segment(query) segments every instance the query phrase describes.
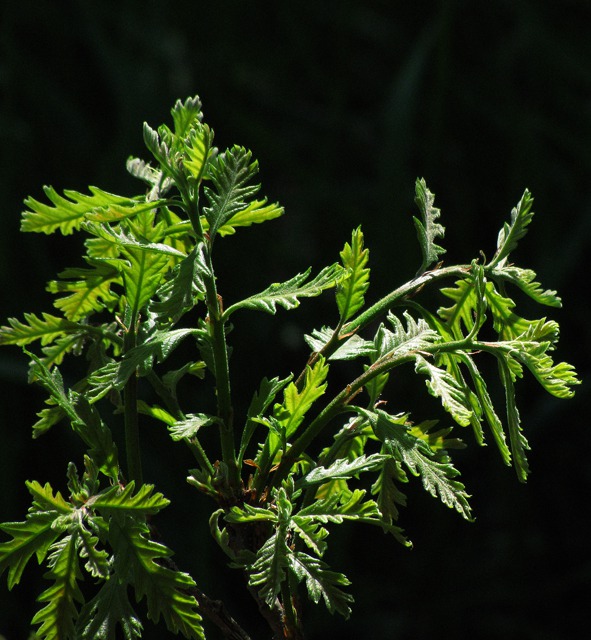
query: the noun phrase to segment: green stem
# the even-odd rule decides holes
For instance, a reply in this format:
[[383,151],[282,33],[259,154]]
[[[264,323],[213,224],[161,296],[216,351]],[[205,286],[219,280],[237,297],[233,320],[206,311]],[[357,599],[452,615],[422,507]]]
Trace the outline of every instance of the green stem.
[[[373,378],[389,371],[404,363],[414,360],[416,352],[408,352],[398,357],[386,356],[378,360],[364,371],[358,378],[344,388],[317,416],[287,450],[282,459],[272,481],[272,486],[279,486],[301,454],[307,449],[312,442],[337,415],[345,411],[347,406],[359,391]],[[460,350],[482,347],[484,343],[480,343],[467,339],[431,345],[421,349],[421,353],[435,354],[444,352],[448,353]]]
[[[134,481],[139,488],[143,483],[143,477],[140,448],[138,410],[137,407],[137,377],[135,373],[129,377],[124,389],[124,423],[127,469],[128,481]],[[125,336],[124,347],[126,353],[136,345],[135,319],[132,317],[132,322]]]
[[446,278],[453,277],[463,278],[471,269],[470,265],[457,265],[425,272],[411,280],[382,298],[352,320],[344,325],[340,331],[335,333],[320,352],[314,354],[308,364],[313,364],[321,355],[327,359],[351,336],[378,319],[403,300],[417,294],[426,285]]
[[211,246],[209,242],[206,254],[209,275],[204,278],[206,290],[206,301],[209,313],[208,318],[209,331],[212,341],[212,347],[216,385],[218,416],[221,420],[220,435],[223,462],[228,466],[228,482],[231,489],[237,492],[240,486],[240,477],[235,448],[233,422],[233,409],[232,404],[228,353],[221,300],[217,292],[211,257]]

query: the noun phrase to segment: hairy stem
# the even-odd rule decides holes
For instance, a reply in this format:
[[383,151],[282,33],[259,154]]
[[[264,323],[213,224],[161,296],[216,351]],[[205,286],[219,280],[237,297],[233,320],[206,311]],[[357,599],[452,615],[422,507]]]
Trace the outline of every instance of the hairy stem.
[[227,346],[221,299],[217,292],[211,257],[211,246],[208,247],[207,256],[209,275],[204,278],[206,290],[206,301],[209,313],[208,318],[209,331],[212,341],[212,348],[215,372],[218,416],[221,420],[220,435],[222,454],[222,458],[228,469],[228,480],[230,488],[237,492],[240,485],[240,478],[235,449],[233,422],[233,412],[229,371],[228,351]]
[[[135,373],[129,377],[124,389],[124,423],[127,469],[127,477],[128,481],[134,481],[138,487],[143,484],[143,476],[140,452],[139,425],[137,403],[137,377]],[[126,333],[124,347],[126,352],[134,347],[136,343],[135,322],[133,322]]]

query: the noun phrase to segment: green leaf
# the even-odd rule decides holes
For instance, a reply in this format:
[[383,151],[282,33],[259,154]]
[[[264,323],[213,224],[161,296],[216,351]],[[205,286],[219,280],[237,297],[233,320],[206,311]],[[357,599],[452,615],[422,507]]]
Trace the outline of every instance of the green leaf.
[[421,317],[416,321],[405,311],[404,316],[407,323],[406,329],[401,320],[390,312],[387,317],[395,331],[388,330],[383,324],[379,327],[374,340],[377,356],[381,359],[396,359],[405,357],[410,355],[414,357],[414,353],[430,347],[440,338],[436,331],[432,330]]
[[182,633],[187,639],[204,640],[204,634],[196,600],[188,591],[196,585],[188,574],[166,567],[165,560],[173,553],[167,547],[150,539],[147,526],[130,518],[116,518],[111,520],[111,526],[109,538],[115,551],[116,556],[127,560],[129,571],[127,578],[134,586],[137,600],[146,599],[149,618],[157,623],[162,615],[168,629],[173,633]]
[[127,232],[119,226],[114,227],[101,221],[99,222],[85,222],[84,229],[91,234],[107,242],[114,243],[119,249],[124,248],[132,250],[153,253],[162,254],[176,258],[185,258],[186,254],[167,244],[151,241],[143,237],[137,238],[130,232]]
[[41,317],[32,313],[24,313],[24,323],[14,318],[8,318],[9,327],[4,326],[0,328],[0,345],[11,344],[22,346],[38,340],[44,345],[51,343],[56,339],[68,333],[81,333],[84,329],[80,324],[43,312]]
[[303,385],[300,391],[294,382],[288,385],[284,392],[284,399],[281,405],[277,404],[274,408],[274,415],[286,439],[288,439],[295,433],[302,422],[307,412],[318,398],[324,394],[327,386],[325,382],[328,372],[328,365],[321,356],[313,367],[307,366]]
[[154,332],[147,341],[127,351],[123,357],[116,362],[110,362],[95,371],[89,376],[88,381],[92,389],[93,396],[102,397],[111,389],[122,390],[130,376],[135,374],[138,367],[145,367],[147,362],[151,363],[153,357],[159,362],[163,362],[181,342],[185,338],[190,335],[200,336],[204,331],[200,329],[183,328],[169,331],[163,330]]
[[209,225],[209,234],[212,241],[219,229],[231,220],[231,218],[248,206],[248,199],[254,195],[259,189],[258,185],[247,185],[258,172],[258,162],[252,160],[252,153],[240,146],[235,146],[210,161],[209,171],[214,188],[207,187],[203,190],[210,206],[202,209]]
[[308,486],[322,483],[330,480],[339,479],[348,479],[353,477],[362,472],[375,470],[381,467],[388,456],[379,454],[372,454],[368,456],[362,455],[352,460],[342,459],[338,459],[328,467],[319,466],[314,469],[303,477],[300,482],[304,486]]
[[496,290],[492,282],[488,282],[485,288],[485,295],[493,320],[493,325],[501,340],[511,340],[522,336],[533,330],[537,340],[547,339],[553,342],[557,340],[559,329],[558,324],[553,321],[546,322],[545,318],[537,320],[527,320],[517,315],[513,310],[516,305],[513,300],[502,295]]
[[344,249],[340,254],[343,267],[351,273],[350,277],[345,280],[337,287],[336,298],[340,316],[340,320],[343,324],[364,306],[364,296],[368,288],[370,269],[366,266],[369,259],[369,251],[363,247],[363,236],[360,227],[352,232],[351,244],[346,243]]
[[424,179],[418,179],[415,185],[415,202],[418,207],[422,217],[422,221],[415,217],[414,221],[423,257],[423,261],[419,273],[426,271],[432,264],[436,262],[441,254],[445,253],[444,249],[435,243],[437,237],[443,237],[445,231],[443,226],[435,221],[440,217],[440,210],[434,206],[434,196],[427,187]]
[[468,400],[466,388],[459,383],[451,373],[434,365],[428,361],[423,356],[416,354],[415,369],[417,373],[427,375],[429,379],[426,382],[429,391],[432,395],[441,399],[443,406],[452,416],[457,423],[462,426],[469,426],[473,413]]
[[135,493],[135,484],[132,480],[123,488],[116,485],[100,493],[89,500],[88,505],[106,516],[116,513],[129,515],[134,517],[139,515],[143,516],[156,514],[171,503],[160,493],[154,493],[154,486],[147,484],[141,485]]
[[75,532],[54,543],[50,549],[51,553],[48,562],[50,569],[45,577],[53,580],[53,584],[40,595],[38,601],[48,603],[45,607],[36,613],[31,624],[38,625],[37,636],[42,640],[72,640],[76,639],[75,621],[78,615],[76,603],[83,603],[84,599],[77,582],[82,578],[78,558],[79,534]]
[[507,466],[511,465],[511,454],[507,445],[503,425],[496,412],[488,391],[486,383],[476,366],[472,357],[464,353],[461,357],[462,361],[467,367],[473,381],[475,392],[477,397],[482,411],[491,431],[494,440],[501,454],[503,461]]
[[23,572],[31,557],[35,554],[40,565],[44,559],[48,549],[60,535],[60,531],[52,526],[58,514],[54,511],[39,511],[35,509],[31,509],[24,522],[9,522],[0,524],[0,529],[13,537],[10,541],[0,543],[0,576],[8,569],[7,585],[9,590],[19,583]]
[[[248,227],[254,224],[259,224],[279,217],[284,214],[284,208],[277,203],[267,204],[267,199],[252,201],[249,205],[232,216],[229,220],[218,229],[219,236],[233,235],[238,227]],[[205,231],[209,227],[209,223],[203,225]]]
[[160,323],[175,323],[200,300],[205,297],[205,291],[204,276],[210,275],[209,269],[206,264],[203,249],[203,243],[198,243],[192,250],[189,255],[173,268],[168,281],[160,285],[156,292],[159,301],[151,303],[150,310],[156,313]]
[[140,621],[132,607],[129,600],[127,583],[118,579],[114,576],[110,579],[105,581],[95,597],[83,607],[78,620],[79,637],[97,640],[115,640],[120,637],[117,633],[117,627],[119,626],[125,640],[131,640],[141,637],[143,629]]
[[398,461],[389,456],[384,463],[376,481],[371,488],[372,494],[377,496],[377,504],[383,519],[390,524],[399,519],[399,511],[397,505],[406,506],[406,496],[398,487],[398,483],[403,483],[408,482],[408,478],[402,469]]
[[85,567],[86,571],[93,577],[107,579],[109,575],[109,554],[104,550],[97,548],[98,538],[92,534],[82,526],[78,526],[78,532],[80,537],[79,542],[79,553],[80,557],[86,560]]
[[498,356],[500,376],[505,392],[507,412],[507,418],[508,428],[514,465],[518,478],[520,482],[525,482],[529,473],[529,465],[527,460],[526,451],[529,450],[529,446],[521,427],[521,422],[519,412],[516,405],[514,384],[512,375],[506,359],[502,356]]
[[292,552],[287,543],[287,536],[292,506],[284,489],[280,488],[276,493],[277,516],[276,530],[267,540],[257,552],[254,562],[248,568],[250,585],[258,588],[259,595],[269,606],[273,606],[275,599],[281,588],[281,583],[286,579],[286,569],[288,565],[288,557]]
[[119,271],[110,264],[104,261],[86,258],[92,269],[74,268],[67,269],[59,274],[60,280],[48,282],[47,291],[66,295],[54,301],[54,306],[62,311],[67,319],[74,322],[106,308],[110,310],[114,309],[119,299],[110,289],[112,284],[119,284],[121,280]]
[[139,313],[151,300],[155,292],[161,284],[169,265],[169,259],[166,254],[151,252],[125,247],[123,253],[127,259],[127,263],[123,269],[123,276],[125,288],[125,296],[133,317],[137,317]]
[[177,441],[184,439],[189,439],[195,437],[201,428],[219,422],[219,418],[202,413],[195,414],[188,414],[186,419],[177,421],[168,429],[172,440]]
[[288,310],[298,307],[300,303],[299,298],[304,297],[314,297],[320,295],[324,290],[334,287],[349,275],[341,266],[336,263],[325,268],[313,279],[307,282],[311,269],[282,283],[274,283],[262,292],[254,295],[230,306],[224,313],[224,318],[229,318],[232,313],[240,308],[261,310],[274,315],[278,305]]
[[[30,197],[25,200],[25,205],[30,209],[23,212],[21,230],[27,232],[40,232],[49,234],[59,229],[62,234],[67,235],[80,228],[81,224],[86,218],[87,214],[100,212],[104,214],[111,211],[117,211],[122,216],[135,215],[138,211],[145,210],[145,204],[141,200],[115,195],[92,186],[88,188],[92,195],[86,195],[70,190],[64,190],[65,197],[60,196],[53,188],[45,186],[44,193],[54,206],[44,204]],[[155,207],[154,202],[150,206]]]
[[499,234],[497,244],[497,250],[493,258],[489,264],[489,268],[493,268],[499,265],[504,267],[509,256],[516,248],[520,240],[526,235],[528,225],[530,224],[534,214],[532,210],[533,198],[527,188],[516,207],[512,209],[510,223],[505,223]]
[[[360,357],[367,357],[375,354],[375,347],[373,342],[363,339],[358,334],[353,334],[345,341],[329,356],[329,360],[351,360]],[[317,329],[313,330],[311,335],[305,335],[304,339],[313,351],[320,352],[334,335],[334,330],[326,326],[319,330]]]
[[331,615],[336,612],[348,619],[351,612],[350,606],[353,602],[353,597],[341,589],[351,583],[343,574],[329,570],[328,566],[321,560],[303,552],[298,551],[288,555],[289,567],[299,581],[304,580],[309,596],[317,604],[322,598]]
[[523,291],[537,303],[557,308],[562,307],[562,302],[556,291],[552,290],[544,290],[540,284],[535,281],[536,274],[533,270],[527,269],[523,269],[511,264],[506,264],[501,267],[497,266],[490,271],[491,277],[497,280],[503,280],[509,282]]
[[191,133],[194,129],[200,125],[203,117],[202,108],[202,103],[198,95],[187,98],[183,103],[180,99],[176,101],[171,111],[174,125],[174,132],[177,137],[184,138]]
[[281,381],[278,377],[269,380],[264,377],[260,384],[258,391],[254,394],[247,412],[247,421],[242,434],[239,455],[239,460],[243,460],[246,450],[258,423],[256,419],[262,417],[268,408],[273,402],[276,396],[290,381],[292,377],[291,375]]
[[472,520],[470,507],[468,503],[468,496],[462,483],[454,479],[460,474],[446,457],[438,460],[424,439],[415,437],[409,433],[408,427],[401,425],[396,418],[379,409],[373,411],[357,408],[355,409],[368,418],[376,436],[385,446],[386,450],[397,460],[403,463],[414,476],[420,476],[424,487],[433,497],[438,497],[446,506],[453,508],[467,520]]
[[269,606],[273,606],[276,596],[280,592],[281,584],[286,576],[286,568],[288,564],[288,557],[291,552],[286,542],[285,527],[274,533],[257,552],[255,561],[250,568],[249,584],[258,588],[259,595]]
[[455,282],[455,287],[445,287],[440,290],[442,294],[451,299],[455,303],[450,307],[442,307],[438,309],[438,314],[445,324],[447,329],[451,332],[456,340],[461,340],[465,333],[470,334],[474,329],[477,318],[481,318],[483,314],[484,301],[478,286],[478,280],[470,275],[463,279]]

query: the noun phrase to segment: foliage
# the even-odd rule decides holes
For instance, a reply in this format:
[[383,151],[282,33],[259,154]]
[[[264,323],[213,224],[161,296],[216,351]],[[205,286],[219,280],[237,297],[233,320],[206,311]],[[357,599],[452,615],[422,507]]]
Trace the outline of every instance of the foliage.
[[[367,307],[370,256],[360,227],[354,230],[337,261],[312,276],[311,269],[224,306],[213,261],[215,244],[238,230],[282,216],[283,207],[258,196],[257,165],[250,151],[235,145],[222,153],[213,146],[213,131],[204,121],[198,97],[174,104],[172,128],[144,126],[144,140],[156,164],[130,158],[127,169],[149,186],[143,195],[126,198],[90,186],[89,194],[45,189],[50,205],[28,198],[21,230],[44,233],[85,233],[85,266],[66,269],[47,288],[56,296],[54,313],[26,314],[0,329],[0,343],[21,346],[30,359],[30,380],[43,386],[49,396],[32,431],[36,438],[65,420],[86,446],[82,476],[73,462],[67,468],[67,498],[48,484],[26,483],[33,500],[25,521],[0,524],[9,539],[0,544],[0,572],[6,571],[9,589],[19,583],[31,558],[45,564],[50,585],[38,598],[42,606],[32,620],[39,638],[138,638],[144,628],[128,594],[145,603],[149,618],[188,638],[205,638],[204,615],[233,639],[248,636],[224,608],[211,604],[193,577],[178,569],[152,521],[170,501],[142,480],[141,433],[148,420],[162,425],[173,441],[186,443],[197,465],[188,471],[188,482],[213,502],[210,531],[235,568],[246,574],[248,587],[276,638],[302,638],[300,593],[348,618],[353,601],[347,577],[325,561],[330,530],[343,522],[373,525],[410,547],[399,522],[399,508],[407,502],[401,486],[418,476],[427,492],[471,521],[470,498],[448,451],[463,445],[456,433],[470,426],[478,444],[484,444],[487,428],[506,465],[513,465],[521,482],[528,478],[527,444],[516,403],[516,384],[528,370],[546,391],[560,398],[570,398],[578,381],[572,366],[551,359],[560,332],[556,321],[520,317],[507,289],[515,287],[538,304],[560,307],[558,295],[535,282],[535,273],[508,262],[532,220],[532,197],[527,190],[499,233],[496,254],[461,266],[441,264],[443,228],[433,195],[422,178],[415,185],[420,218],[414,220],[423,259],[416,276]],[[230,328],[246,310],[276,314],[332,288],[337,302],[332,326],[323,326],[305,337],[312,352],[299,375],[260,381],[243,421],[234,413],[230,371]],[[425,383],[429,394],[439,400],[449,425],[438,429],[436,419],[413,423],[408,407],[387,408],[383,396],[391,371],[408,364]],[[216,412],[204,413],[201,406],[183,406],[177,386],[184,377],[215,390]],[[496,361],[506,400],[503,418],[482,372],[486,358]],[[87,374],[67,387],[59,370],[66,356],[86,356]],[[353,361],[354,379],[337,391],[329,384],[340,360]],[[425,287],[436,287],[447,300],[434,314],[419,300]],[[121,459],[114,427],[117,414],[123,414],[125,460]],[[217,445],[202,445],[202,430],[216,433]],[[94,596],[80,587],[86,578],[94,583]],[[191,356],[178,366],[179,345]],[[28,350],[37,341],[39,353]]]

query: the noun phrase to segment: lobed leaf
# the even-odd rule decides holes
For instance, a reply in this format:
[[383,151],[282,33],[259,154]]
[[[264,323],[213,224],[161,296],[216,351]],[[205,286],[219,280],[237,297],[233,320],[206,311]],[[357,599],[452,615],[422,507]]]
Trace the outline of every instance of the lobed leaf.
[[303,552],[297,551],[288,556],[289,566],[299,581],[304,580],[310,598],[317,604],[322,597],[327,608],[331,614],[336,612],[348,619],[351,612],[350,606],[353,602],[353,597],[341,589],[351,583],[343,574],[329,570],[328,566],[321,560]]
[[440,210],[434,206],[434,196],[427,187],[424,179],[418,179],[415,184],[415,202],[418,207],[422,217],[422,221],[414,216],[414,221],[423,257],[423,261],[419,273],[426,271],[432,264],[436,262],[441,254],[445,253],[445,249],[436,244],[436,239],[443,236],[445,231],[444,227],[435,221],[440,217]]
[[[105,215],[110,211],[118,211],[121,217],[125,215],[135,215],[138,211],[145,210],[145,204],[139,199],[124,197],[109,193],[93,186],[89,187],[90,196],[71,190],[64,190],[64,197],[59,195],[52,187],[45,186],[44,191],[46,196],[53,205],[48,205],[40,202],[31,197],[25,199],[25,205],[30,208],[22,214],[21,232],[41,232],[49,235],[58,229],[62,234],[67,235],[79,229],[87,214],[101,212]],[[152,202],[151,207],[156,206]]]
[[252,160],[252,153],[240,146],[234,146],[210,162],[209,171],[214,188],[207,187],[203,190],[210,205],[202,210],[209,225],[209,235],[212,241],[219,229],[227,223],[239,212],[248,207],[248,199],[254,195],[259,189],[258,185],[253,186],[248,184],[258,172],[258,162]]
[[416,354],[415,367],[416,372],[427,375],[428,379],[426,382],[429,391],[432,395],[441,399],[443,407],[449,412],[457,423],[462,426],[468,426],[471,422],[473,412],[467,396],[467,390],[465,386],[460,384],[452,374],[447,371],[436,366],[428,361],[423,356]]
[[197,603],[188,590],[196,585],[188,574],[163,566],[163,561],[173,553],[167,547],[148,538],[148,528],[143,524],[128,518],[122,520],[118,518],[111,521],[110,540],[114,548],[116,556],[126,558],[128,565],[128,576],[119,576],[120,580],[125,579],[134,585],[137,601],[146,598],[148,617],[157,623],[162,616],[168,629],[174,633],[180,632],[187,638],[201,640],[205,638]]
[[134,516],[154,515],[171,503],[160,493],[154,493],[154,486],[147,484],[141,485],[135,492],[135,484],[132,480],[124,488],[116,485],[96,495],[87,504],[104,515],[123,514]]
[[172,440],[177,441],[184,439],[189,439],[195,437],[201,428],[219,422],[219,418],[202,413],[195,414],[188,414],[186,419],[177,421],[168,428]]
[[364,297],[369,285],[369,277],[370,269],[366,266],[369,259],[369,251],[363,245],[363,235],[359,227],[352,234],[351,244],[346,243],[344,248],[340,254],[343,267],[350,272],[351,276],[337,286],[336,299],[341,323],[346,322],[364,306]]
[[77,531],[52,544],[49,562],[50,571],[44,576],[53,580],[53,584],[40,595],[38,601],[48,603],[33,616],[32,624],[39,625],[36,635],[40,640],[73,640],[77,638],[75,624],[78,614],[76,603],[83,603],[84,599],[79,587],[78,582],[82,577],[79,566],[78,557],[78,550],[80,539]]
[[320,295],[324,290],[334,287],[349,275],[340,265],[336,264],[325,268],[313,279],[307,282],[306,281],[311,271],[309,268],[306,272],[297,275],[285,282],[272,284],[262,292],[254,295],[230,306],[224,313],[224,318],[229,318],[231,314],[239,308],[261,310],[274,315],[278,305],[288,310],[298,307],[300,303],[299,298],[304,297],[314,297]]
[[323,395],[327,386],[325,381],[328,373],[328,365],[321,356],[313,367],[307,366],[303,385],[301,391],[293,381],[285,388],[283,404],[274,406],[274,416],[285,438],[289,438],[295,433],[302,422],[307,412],[311,408],[315,401]]
[[517,206],[512,209],[511,214],[510,222],[505,223],[499,234],[497,242],[497,250],[488,266],[493,268],[499,265],[504,267],[509,255],[515,250],[520,240],[526,235],[528,227],[534,215],[532,209],[533,199],[530,192],[526,189]]
[[357,407],[357,411],[368,418],[376,436],[385,446],[387,452],[391,454],[395,460],[401,461],[413,475],[420,476],[424,487],[433,497],[438,497],[446,506],[453,508],[467,520],[472,519],[468,496],[462,483],[454,479],[460,474],[447,459],[439,460],[423,439],[412,436],[405,425],[382,410],[369,411]]

